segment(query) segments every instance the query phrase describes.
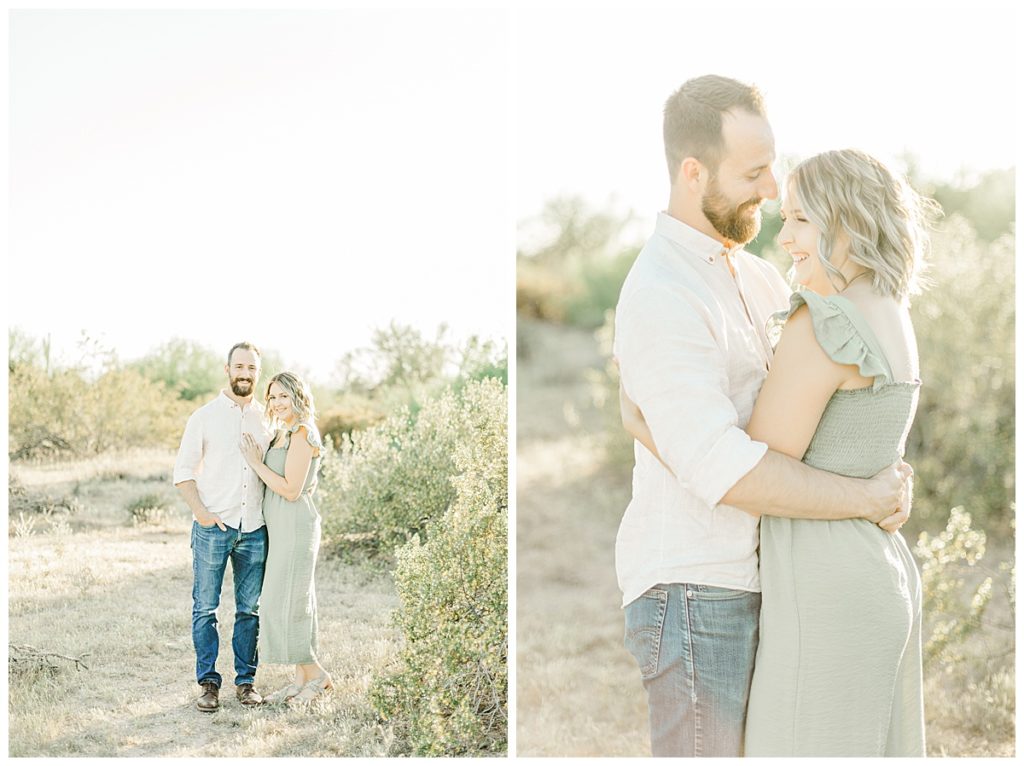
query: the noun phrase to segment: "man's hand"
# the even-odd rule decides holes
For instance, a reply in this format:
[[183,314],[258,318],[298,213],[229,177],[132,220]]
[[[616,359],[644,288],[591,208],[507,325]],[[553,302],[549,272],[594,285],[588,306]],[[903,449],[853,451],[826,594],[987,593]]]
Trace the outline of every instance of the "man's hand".
[[913,483],[913,468],[901,460],[878,473],[871,480],[871,494],[874,498],[872,510],[864,516],[888,532],[894,533],[908,520],[911,512]]
[[201,527],[208,528],[217,525],[222,531],[226,531],[226,527],[218,516],[209,512],[200,498],[195,480],[190,479],[175,484],[192,513],[196,521]]
[[199,525],[205,528],[211,527],[215,525],[218,526],[221,531],[226,531],[226,527],[219,516],[208,512],[198,513],[194,510],[193,512],[196,520]]

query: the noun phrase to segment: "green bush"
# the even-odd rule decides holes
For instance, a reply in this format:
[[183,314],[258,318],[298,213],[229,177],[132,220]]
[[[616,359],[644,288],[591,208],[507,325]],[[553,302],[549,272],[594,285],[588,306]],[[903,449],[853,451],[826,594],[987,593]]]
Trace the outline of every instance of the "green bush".
[[324,517],[324,533],[329,544],[352,544],[358,540],[379,552],[388,553],[417,534],[425,537],[427,522],[442,515],[456,497],[456,491],[451,479],[456,473],[454,457],[460,443],[472,439],[471,404],[481,391],[504,392],[504,386],[495,379],[488,378],[481,381],[468,383],[459,393],[449,390],[424,404],[414,417],[406,407],[372,428],[346,436],[325,462],[320,482],[319,498]]
[[161,522],[167,517],[170,511],[169,505],[163,497],[157,494],[150,493],[140,497],[128,504],[127,510],[131,520],[135,525]]
[[29,459],[71,455],[92,455],[111,449],[157,446],[173,448],[177,443],[190,407],[189,402],[182,402],[162,384],[153,382],[134,370],[112,366],[94,378],[77,369],[57,369],[49,372],[34,364],[19,364],[9,374],[9,456],[13,459]]
[[968,587],[964,575],[966,569],[973,568],[985,555],[986,535],[984,531],[972,528],[972,516],[961,507],[951,509],[945,530],[934,537],[923,531],[914,549],[920,568],[924,598],[923,611],[926,620],[925,633],[922,637],[925,666],[940,662],[948,667],[964,659],[958,652],[964,641],[981,628],[981,621],[992,595],[992,577],[985,577],[979,584]]
[[399,657],[399,669],[376,680],[371,693],[380,714],[393,723],[407,750],[416,755],[496,755],[504,753],[507,740],[507,523],[507,405],[505,388],[493,380],[468,386],[459,404],[466,436],[453,445],[455,502],[441,518],[429,522],[426,543],[416,537],[399,550],[395,579],[402,605],[394,617],[406,641]]
[[169,341],[156,348],[144,357],[132,363],[131,367],[149,379],[164,384],[168,390],[175,391],[180,398],[192,401],[216,394],[225,383],[224,366],[226,362],[225,356],[194,342],[178,338]]
[[570,197],[551,200],[539,215],[523,223],[520,239],[528,244],[517,255],[517,312],[522,316],[594,329],[601,326],[606,311],[615,306],[622,283],[639,250],[636,234],[630,230],[636,220],[631,213],[620,214],[594,209],[582,199]]
[[1015,371],[1014,366],[1014,242],[1010,235],[987,244],[978,237],[966,220],[954,214],[933,235],[931,287],[912,302],[912,314],[920,353],[922,386],[917,416],[907,442],[907,460],[915,467],[915,510],[911,520],[914,529],[940,526],[947,508],[969,506],[976,524],[1003,537],[1009,533],[1010,505],[1014,496]]
[[354,432],[365,430],[381,422],[384,418],[383,413],[364,398],[358,397],[336,405],[322,413],[317,420],[318,429],[324,439],[330,438],[335,445],[339,445],[343,442],[345,437],[351,436]]

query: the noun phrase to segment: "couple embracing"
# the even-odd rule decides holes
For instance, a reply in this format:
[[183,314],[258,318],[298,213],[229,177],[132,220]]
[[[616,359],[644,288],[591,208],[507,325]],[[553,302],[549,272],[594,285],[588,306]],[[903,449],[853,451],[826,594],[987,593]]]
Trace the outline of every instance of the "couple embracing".
[[[227,562],[231,561],[236,607],[232,643],[237,701],[246,707],[269,703],[304,704],[333,687],[330,676],[317,659],[317,617],[314,572],[321,534],[320,517],[313,500],[323,443],[314,424],[315,409],[307,384],[290,371],[272,377],[266,390],[266,407],[254,398],[261,371],[261,354],[253,344],[244,342],[231,347],[225,367],[228,387],[189,417],[176,461],[173,480],[195,516],[191,534],[194,579],[193,590],[192,634],[196,657],[196,679],[202,690],[196,706],[203,712],[218,710],[222,678],[216,668],[219,646],[217,613]],[[294,682],[264,698],[254,688],[257,662],[295,665]]]
[[806,159],[791,172],[782,193],[780,245],[793,257],[793,294],[773,266],[742,249],[760,230],[760,203],[780,196],[773,172],[774,139],[758,89],[717,75],[686,82],[665,104],[664,135],[671,185],[669,204],[624,282],[616,314],[615,352],[621,375],[622,422],[636,440],[633,496],[617,533],[616,565],[625,610],[626,644],[639,666],[649,703],[652,749],[655,755],[720,756],[920,756],[925,754],[921,654],[921,583],[912,555],[898,529],[910,515],[911,471],[901,460],[920,386],[916,344],[907,306],[926,242],[925,221],[933,206],[881,163],[858,150],[831,151]]

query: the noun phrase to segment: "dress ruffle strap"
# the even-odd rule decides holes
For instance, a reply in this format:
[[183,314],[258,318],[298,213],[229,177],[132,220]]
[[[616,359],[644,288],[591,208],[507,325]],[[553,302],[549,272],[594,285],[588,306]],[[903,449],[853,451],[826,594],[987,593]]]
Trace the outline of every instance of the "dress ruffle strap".
[[787,312],[778,312],[768,319],[767,334],[773,345],[777,344],[784,322],[802,305],[807,305],[811,315],[814,332],[819,344],[829,357],[840,364],[857,366],[861,376],[874,378],[872,389],[877,389],[884,384],[893,380],[892,373],[876,337],[860,313],[850,301],[838,295],[823,297],[810,290],[801,290],[791,295],[790,308]]
[[289,438],[301,428],[305,427],[307,442],[318,451],[323,449],[323,444],[318,431],[315,426],[307,422],[299,422],[288,429]]

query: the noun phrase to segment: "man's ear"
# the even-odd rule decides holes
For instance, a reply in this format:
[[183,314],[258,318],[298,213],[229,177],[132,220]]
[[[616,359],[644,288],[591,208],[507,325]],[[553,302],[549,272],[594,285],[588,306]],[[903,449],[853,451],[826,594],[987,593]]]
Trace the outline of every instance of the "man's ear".
[[694,192],[700,191],[710,175],[702,163],[694,157],[688,156],[682,162],[677,177],[677,182],[686,184],[689,189]]

